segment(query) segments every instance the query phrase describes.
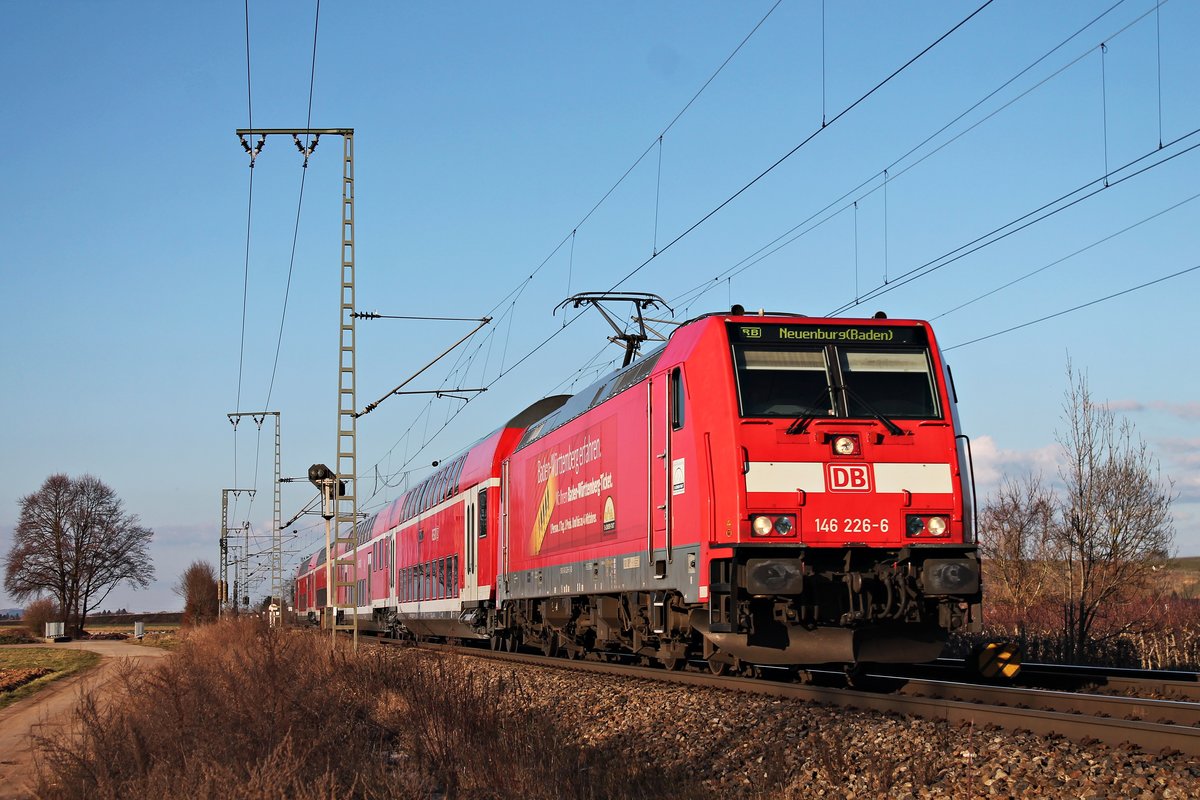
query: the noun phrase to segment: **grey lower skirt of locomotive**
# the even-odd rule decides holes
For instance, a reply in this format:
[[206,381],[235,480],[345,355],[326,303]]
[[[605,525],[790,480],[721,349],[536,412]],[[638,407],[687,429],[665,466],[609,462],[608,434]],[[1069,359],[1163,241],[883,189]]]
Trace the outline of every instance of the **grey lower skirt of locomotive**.
[[728,559],[712,559],[707,618],[693,619],[702,634],[720,649],[747,662],[771,665],[835,663],[921,663],[940,656],[951,632],[978,632],[982,629],[980,564],[974,545],[921,545],[889,550],[867,547],[816,548],[800,546],[794,548],[737,546]]
[[[485,642],[504,649],[536,649],[548,654],[562,650],[578,656],[594,649],[650,655],[672,663],[697,657],[719,662],[790,666],[826,664],[921,663],[939,657],[951,633],[981,631],[980,563],[974,545],[919,545],[887,550],[867,546],[832,548],[739,545],[730,548],[728,557],[711,560],[708,602],[688,603],[670,591],[532,598],[505,603],[498,609],[485,602],[457,612],[411,615],[378,612],[367,624],[395,636]],[[670,621],[656,622],[655,605],[671,607]]]

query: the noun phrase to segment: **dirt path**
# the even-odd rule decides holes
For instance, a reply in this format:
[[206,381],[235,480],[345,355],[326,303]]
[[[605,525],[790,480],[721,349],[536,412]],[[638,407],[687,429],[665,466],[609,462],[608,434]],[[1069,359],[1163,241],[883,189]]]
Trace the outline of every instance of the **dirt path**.
[[168,651],[159,648],[142,646],[121,641],[82,641],[47,645],[9,645],[2,649],[40,646],[88,650],[102,654],[101,663],[83,673],[57,681],[33,695],[0,710],[0,800],[29,797],[33,758],[31,734],[45,735],[69,722],[81,692],[103,688],[112,678],[119,663],[126,659],[142,665],[167,655]]

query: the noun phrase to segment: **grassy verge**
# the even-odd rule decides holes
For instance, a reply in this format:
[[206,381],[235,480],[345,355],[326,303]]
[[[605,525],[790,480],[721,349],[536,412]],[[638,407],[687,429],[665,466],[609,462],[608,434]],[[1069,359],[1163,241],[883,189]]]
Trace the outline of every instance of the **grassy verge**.
[[119,671],[102,704],[86,696],[77,708],[74,732],[39,741],[40,778],[35,795],[42,798],[192,797],[228,800],[362,798],[366,800],[401,797],[554,800],[565,797],[594,800],[653,797],[665,800],[693,795],[657,773],[631,764],[618,747],[587,746],[571,739],[561,723],[561,712],[532,704],[538,688],[516,674],[476,671],[466,659],[436,658],[408,649],[370,647],[355,653],[318,632],[273,631],[252,621],[235,621],[198,628],[175,653],[147,668]]
[[130,642],[141,646],[152,647],[173,651],[181,647],[186,640],[186,638],[180,635],[178,631],[173,631],[169,632],[154,632],[146,633],[142,639],[129,639]]
[[81,650],[56,649],[48,648],[28,648],[0,650],[0,670],[26,670],[49,669],[49,673],[9,691],[0,691],[0,708],[36,692],[54,681],[88,668],[97,663],[102,658],[99,654]]

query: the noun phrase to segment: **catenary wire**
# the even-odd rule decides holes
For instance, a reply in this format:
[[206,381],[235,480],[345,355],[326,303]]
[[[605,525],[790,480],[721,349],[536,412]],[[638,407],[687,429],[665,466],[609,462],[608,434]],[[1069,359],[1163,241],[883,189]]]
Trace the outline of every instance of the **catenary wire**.
[[[964,244],[906,272],[886,286],[878,285],[856,302],[849,302],[827,313],[827,316],[836,316],[862,303],[876,298],[933,273],[973,253],[1073,207],[1099,194],[1171,161],[1200,147],[1200,143],[1196,143],[1114,180],[1110,180],[1108,176],[1093,179],[1070,191]],[[1177,144],[1181,144],[1200,134],[1199,127],[1168,143],[1161,149],[1155,149],[1135,158],[1113,171],[1110,175],[1116,175]]]
[[839,112],[826,124],[815,130],[755,177],[712,209],[666,244],[656,255],[644,261],[628,273],[611,287],[610,291],[619,287],[639,272],[657,257],[697,229],[813,140],[825,130],[862,103],[993,3],[995,0],[988,0],[984,3],[870,89]]
[[1200,264],[1179,271],[1126,289],[1049,315],[963,342],[942,349],[946,352],[990,339],[1089,307],[1184,275],[1200,269]]
[[[866,199],[879,190],[881,185],[873,187],[859,195],[845,205],[814,224],[809,224],[839,204],[854,196],[889,171],[893,170],[912,155],[1082,34],[1127,0],[1119,1],[1106,9],[1027,66],[896,159],[882,170],[868,177],[855,186],[714,277],[678,295],[673,301],[688,304],[693,303],[725,279],[736,276],[830,221],[853,205]],[[905,174],[1065,72],[1091,54],[1095,47],[1090,45],[1085,51],[914,161],[893,174],[892,180]],[[1125,32],[1152,12],[1148,11],[1104,37],[1110,41]]]
[[931,322],[946,316],[1000,292],[1014,285],[1054,267],[1154,220],[1200,198],[1200,192],[1170,206],[1059,258],[960,304],[929,318]]

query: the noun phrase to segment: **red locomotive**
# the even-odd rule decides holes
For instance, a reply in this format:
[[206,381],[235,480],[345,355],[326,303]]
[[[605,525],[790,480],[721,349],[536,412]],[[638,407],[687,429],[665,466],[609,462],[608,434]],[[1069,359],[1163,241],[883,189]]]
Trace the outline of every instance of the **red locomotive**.
[[[673,667],[703,657],[715,672],[740,663],[775,665],[922,661],[938,656],[949,632],[980,628],[980,568],[974,540],[968,442],[960,430],[951,375],[925,321],[809,318],[795,315],[749,314],[709,314],[680,325],[663,346],[573,395],[542,399],[447,464],[360,527],[358,609],[362,626],[409,635],[488,640],[493,647],[532,647],[569,656],[635,654]],[[295,607],[318,616],[324,607],[324,559],[318,555],[300,566]]]

